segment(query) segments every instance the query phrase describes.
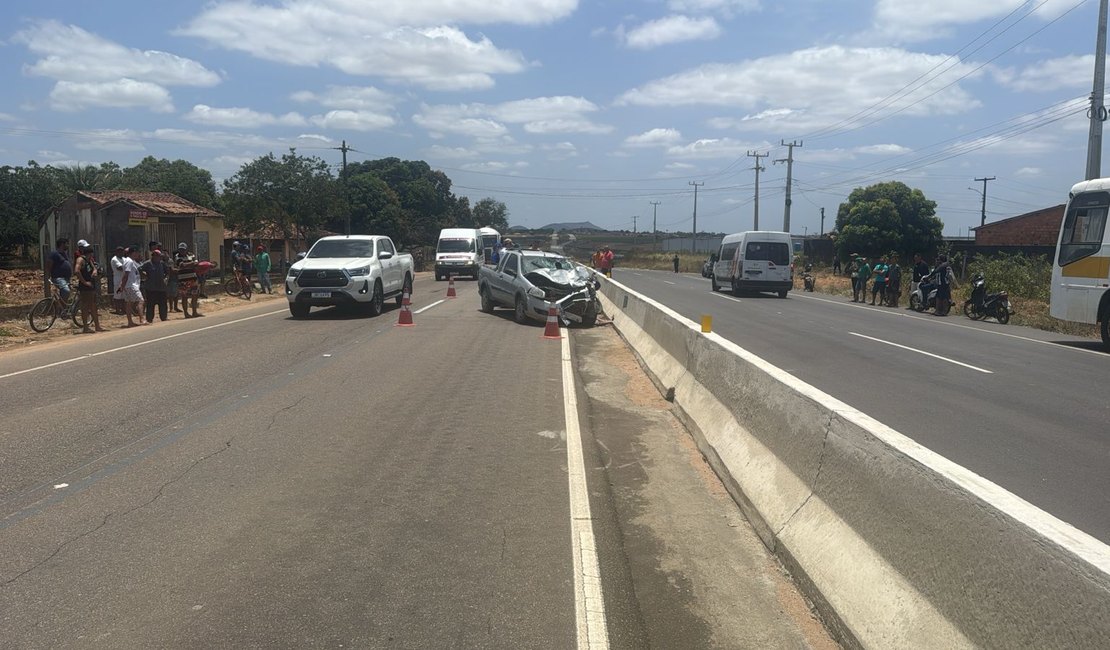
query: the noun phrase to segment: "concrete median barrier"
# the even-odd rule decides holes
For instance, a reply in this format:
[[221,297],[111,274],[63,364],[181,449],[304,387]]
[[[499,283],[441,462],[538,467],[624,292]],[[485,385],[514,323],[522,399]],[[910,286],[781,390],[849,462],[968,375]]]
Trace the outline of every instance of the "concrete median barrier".
[[762,538],[792,572],[833,630],[847,645],[870,648],[1105,648],[1110,647],[1110,547],[1104,544],[717,335],[700,331],[700,325],[609,279],[601,289],[604,311],[638,355],[661,391],[672,397],[678,414]]

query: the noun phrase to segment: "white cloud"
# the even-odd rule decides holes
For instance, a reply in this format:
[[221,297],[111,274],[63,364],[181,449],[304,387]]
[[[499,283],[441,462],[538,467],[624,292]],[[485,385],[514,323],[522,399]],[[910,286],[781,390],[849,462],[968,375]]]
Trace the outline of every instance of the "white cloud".
[[471,104],[422,106],[420,112],[413,116],[413,121],[434,134],[452,133],[474,137],[494,137],[508,134],[506,124],[521,124],[526,132],[535,134],[558,133],[577,133],[598,134],[611,132],[613,127],[594,123],[585,117],[585,113],[597,111],[598,106],[581,97],[553,96],[510,101],[494,105],[475,103]]
[[308,102],[317,103],[328,108],[360,110],[373,109],[382,109],[392,107],[396,100],[394,96],[386,92],[371,86],[362,87],[354,86],[329,86],[324,93],[316,93],[309,91],[300,91],[292,94],[291,98],[299,102]]
[[1094,68],[1095,56],[1091,55],[1073,55],[1043,60],[1019,70],[1015,70],[1011,68],[994,70],[994,76],[999,83],[1015,91],[1022,92],[1049,92],[1065,89],[1079,89],[1090,88]]
[[696,165],[688,163],[678,162],[672,162],[665,165],[664,168],[671,171],[688,171],[696,169]]
[[631,29],[624,33],[624,42],[629,47],[639,49],[650,49],[661,46],[685,41],[714,39],[721,35],[722,30],[713,17],[692,18],[682,15],[672,15],[645,23]]
[[667,5],[670,10],[684,12],[717,12],[727,15],[735,13],[745,13],[760,10],[760,0],[668,0]]
[[68,154],[61,152],[49,150],[41,150],[37,152],[38,159],[49,161],[56,161],[68,158]]
[[324,135],[320,134],[301,134],[297,136],[297,140],[309,140],[318,143],[329,144],[334,144],[335,140]]
[[675,158],[690,159],[739,158],[754,148],[751,144],[742,142],[729,138],[708,138],[696,140],[687,144],[671,146],[667,150],[668,155]]
[[9,122],[16,121],[17,119],[15,116],[5,113],[0,112],[0,121]]
[[541,145],[540,149],[544,151],[548,152],[548,160],[561,161],[576,157],[580,154],[577,148],[573,143],[567,142],[560,142],[558,143]]
[[462,147],[447,147],[439,145],[433,145],[425,150],[427,157],[434,160],[463,160],[472,159],[481,155],[476,151]]
[[146,108],[154,112],[172,112],[174,109],[170,95],[166,88],[158,84],[130,79],[120,79],[112,82],[88,82],[58,81],[50,93],[50,106],[56,110],[71,112],[93,107],[134,108]]
[[493,137],[481,137],[475,139],[472,146],[475,151],[487,154],[510,155],[524,155],[532,152],[535,148],[531,145],[519,142],[507,135]]
[[1017,176],[1034,177],[1042,175],[1043,172],[1041,168],[1035,167],[1022,167],[1014,172],[1014,175]]
[[868,155],[899,155],[912,152],[912,149],[898,144],[876,144],[857,147],[853,150],[857,153]]
[[565,17],[577,7],[577,0],[422,0],[374,3],[372,8],[353,0],[285,0],[277,6],[246,0],[214,2],[177,33],[202,39],[216,46],[245,52],[262,59],[303,66],[328,65],[348,74],[383,77],[397,83],[413,84],[439,90],[483,89],[493,85],[493,75],[521,72],[528,66],[520,53],[500,49],[485,37],[471,38],[452,24],[546,24]]
[[678,130],[671,128],[654,128],[643,133],[625,138],[623,145],[627,147],[636,148],[659,147],[673,146],[679,143],[682,138],[681,134]]
[[[617,100],[618,105],[666,106],[714,105],[750,111],[744,118],[717,118],[710,123],[717,128],[787,131],[807,130],[830,125],[866,109],[945,60],[945,56],[911,52],[896,48],[846,48],[839,45],[812,48],[735,63],[711,63],[647,83],[624,93]],[[894,102],[891,108],[905,108],[903,114],[908,116],[949,115],[964,112],[978,106],[978,102],[957,84],[926,97],[955,78],[972,70],[972,66],[956,61],[951,71],[904,98]]]
[[353,110],[333,110],[321,115],[315,115],[308,119],[313,124],[321,128],[341,130],[370,131],[386,129],[395,125],[394,117],[371,111]]
[[141,141],[142,133],[128,129],[95,129],[82,133],[79,137],[75,138],[73,146],[78,149],[116,152],[141,151],[146,150]]
[[528,162],[522,161],[510,162],[490,161],[492,162],[474,163],[463,164],[462,168],[471,171],[511,173],[525,169],[529,166]]
[[306,124],[305,118],[298,113],[292,112],[280,115],[258,112],[248,108],[215,108],[202,104],[198,104],[188,113],[183,116],[187,120],[202,124],[238,128],[253,128],[272,125],[293,126],[298,126]]
[[127,48],[73,25],[65,25],[52,20],[39,22],[16,34],[14,41],[26,44],[30,51],[44,57],[25,68],[29,74],[61,80],[87,82],[104,82],[127,78],[155,82],[167,86],[213,86],[221,82],[220,76],[193,60],[161,51]]
[[1049,0],[1042,2],[1031,0],[994,0],[990,2],[969,2],[965,0],[878,0],[875,10],[874,27],[876,34],[902,41],[920,41],[944,37],[950,34],[950,27],[1001,18],[1020,8],[1018,16],[1024,15],[1028,9],[1036,16],[1044,20],[1053,20],[1077,4],[1072,0]]

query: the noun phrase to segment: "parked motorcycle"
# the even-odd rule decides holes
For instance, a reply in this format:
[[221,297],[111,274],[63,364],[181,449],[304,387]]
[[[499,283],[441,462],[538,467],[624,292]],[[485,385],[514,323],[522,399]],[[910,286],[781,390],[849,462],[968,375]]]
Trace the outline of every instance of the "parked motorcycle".
[[804,269],[803,275],[802,275],[804,290],[808,292],[813,292],[815,289],[815,276],[812,272],[812,263],[806,263]]
[[918,312],[924,312],[929,309],[935,309],[936,303],[937,286],[933,284],[928,284],[921,281],[911,293],[909,299],[910,308]]
[[972,277],[972,290],[970,298],[963,304],[963,311],[965,315],[973,320],[979,320],[985,318],[995,318],[999,323],[1004,324],[1008,323],[1010,316],[1013,312],[1013,308],[1008,298],[1008,292],[987,293],[985,279],[981,272]]

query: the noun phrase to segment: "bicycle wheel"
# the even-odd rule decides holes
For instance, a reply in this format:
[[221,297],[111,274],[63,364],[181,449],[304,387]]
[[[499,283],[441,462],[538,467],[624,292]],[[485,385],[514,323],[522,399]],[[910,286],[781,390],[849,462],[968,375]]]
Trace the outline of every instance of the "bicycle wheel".
[[237,296],[242,293],[242,287],[236,278],[233,277],[225,282],[224,289],[226,294]]
[[79,296],[74,303],[67,308],[72,310],[72,322],[75,327],[86,328],[91,321],[90,317],[82,313],[79,303]]
[[57,307],[53,298],[44,298],[34,305],[29,315],[29,319],[30,327],[36,332],[42,333],[48,330],[53,324],[57,317]]
[[244,298],[250,300],[252,296],[253,290],[253,283],[248,279],[244,279],[242,286],[242,294]]

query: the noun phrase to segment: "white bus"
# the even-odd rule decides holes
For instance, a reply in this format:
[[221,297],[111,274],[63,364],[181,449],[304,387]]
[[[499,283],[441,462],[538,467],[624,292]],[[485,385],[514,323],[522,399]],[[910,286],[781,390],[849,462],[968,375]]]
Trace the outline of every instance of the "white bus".
[[1072,187],[1062,223],[1053,267],[1050,297],[1050,315],[1057,319],[1090,324],[1100,323],[1103,343],[1110,349],[1110,231],[1107,227],[1108,210],[1110,206],[1110,177],[1077,183]]

